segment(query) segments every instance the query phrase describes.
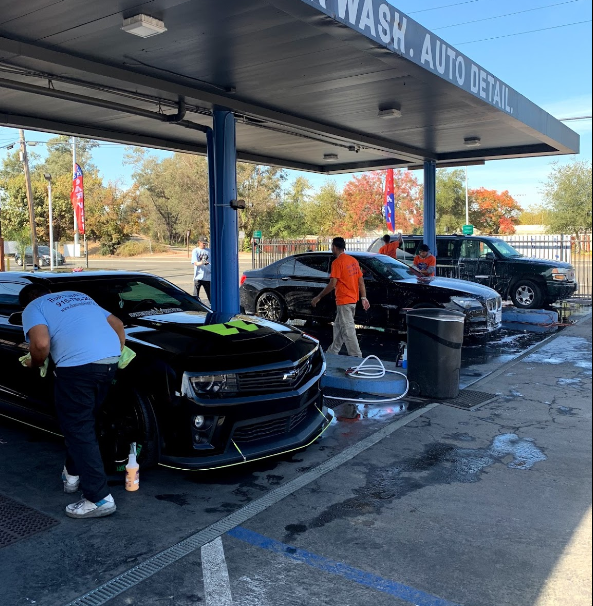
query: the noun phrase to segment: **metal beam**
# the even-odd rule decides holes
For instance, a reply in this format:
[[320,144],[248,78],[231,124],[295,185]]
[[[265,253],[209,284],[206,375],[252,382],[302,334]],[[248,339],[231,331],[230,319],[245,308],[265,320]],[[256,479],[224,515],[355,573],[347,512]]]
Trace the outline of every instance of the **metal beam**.
[[424,244],[428,245],[432,253],[436,256],[437,252],[436,243],[436,163],[433,161],[426,161],[424,164]]
[[374,149],[380,150],[405,160],[417,162],[432,155],[429,151],[415,148],[384,139],[370,136],[356,131],[352,131],[240,100],[237,95],[225,94],[167,80],[135,71],[105,64],[37,45],[13,40],[4,37],[0,37],[0,61],[9,61],[21,57],[37,60],[50,65],[77,70],[85,73],[116,80],[122,83],[155,89],[175,95],[198,100],[209,105],[226,107],[235,112],[260,117],[279,124],[287,125],[313,133],[320,133],[340,139],[347,143],[358,143]]
[[240,313],[238,247],[238,221],[237,210],[231,207],[231,201],[237,200],[236,166],[236,125],[233,113],[225,109],[215,109],[213,119],[213,151],[209,154],[211,183],[210,212],[212,264],[212,308],[218,313],[233,315]]

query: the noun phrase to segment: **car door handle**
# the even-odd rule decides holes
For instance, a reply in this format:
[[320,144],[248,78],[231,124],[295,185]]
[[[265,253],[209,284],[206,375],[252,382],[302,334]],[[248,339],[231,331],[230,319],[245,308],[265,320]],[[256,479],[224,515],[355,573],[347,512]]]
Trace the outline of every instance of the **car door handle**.
[[292,279],[288,277],[282,277],[281,280],[284,281],[289,281]]

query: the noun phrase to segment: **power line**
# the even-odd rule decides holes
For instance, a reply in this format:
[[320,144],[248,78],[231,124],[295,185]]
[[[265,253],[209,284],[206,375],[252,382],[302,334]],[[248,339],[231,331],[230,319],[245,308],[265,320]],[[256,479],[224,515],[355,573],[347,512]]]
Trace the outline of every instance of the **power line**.
[[456,27],[488,21],[522,14],[537,11],[582,1],[580,0],[566,0],[566,1],[554,4],[542,6],[506,14],[484,18],[470,21],[433,28],[434,31]]
[[444,5],[436,7],[419,10],[408,13],[409,15],[415,14],[438,10],[473,3],[481,1],[482,0],[465,0],[465,1],[452,4]]
[[560,119],[561,122],[578,121],[592,120],[593,116],[580,116],[578,117],[571,117]]
[[470,41],[454,43],[454,46],[458,46],[462,45],[494,40],[534,33],[552,30],[587,23],[591,23],[593,20],[589,19],[584,21],[577,22],[544,28],[504,35],[488,38]]

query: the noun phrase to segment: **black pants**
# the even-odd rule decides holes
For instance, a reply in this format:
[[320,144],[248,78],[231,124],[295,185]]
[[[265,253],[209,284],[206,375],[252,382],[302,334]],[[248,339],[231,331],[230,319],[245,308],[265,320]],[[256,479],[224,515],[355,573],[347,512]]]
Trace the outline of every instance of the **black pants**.
[[209,302],[211,299],[211,281],[199,280],[194,280],[194,296],[199,297],[200,292],[200,288],[203,287],[206,293]]
[[96,433],[96,420],[99,410],[105,399],[116,372],[117,364],[88,364],[83,366],[55,368],[55,402],[61,429],[64,434],[67,452],[66,469],[70,475],[80,476],[80,486],[85,498],[92,502],[97,502],[106,497],[110,492],[107,485],[107,481]]

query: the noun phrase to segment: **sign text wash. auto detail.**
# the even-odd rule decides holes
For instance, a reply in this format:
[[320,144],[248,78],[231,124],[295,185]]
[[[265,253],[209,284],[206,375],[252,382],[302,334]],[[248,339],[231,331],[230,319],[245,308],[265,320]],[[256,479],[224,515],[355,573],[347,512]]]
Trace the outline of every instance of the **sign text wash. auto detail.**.
[[512,89],[464,55],[460,53],[421,25],[403,14],[384,0],[304,0],[309,4],[313,5],[321,9],[330,17],[347,25],[395,52],[492,105],[512,115],[517,102],[518,93]]

